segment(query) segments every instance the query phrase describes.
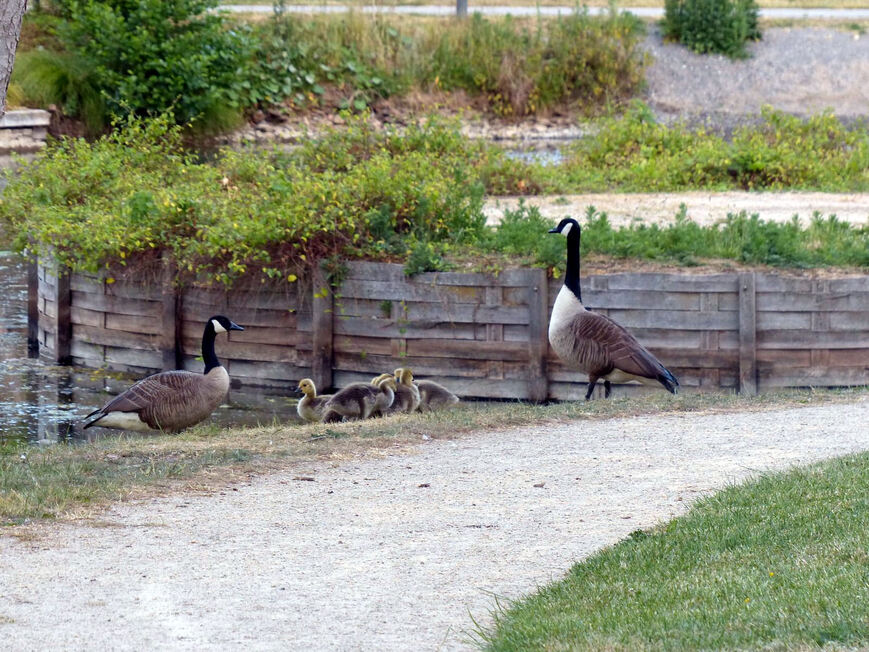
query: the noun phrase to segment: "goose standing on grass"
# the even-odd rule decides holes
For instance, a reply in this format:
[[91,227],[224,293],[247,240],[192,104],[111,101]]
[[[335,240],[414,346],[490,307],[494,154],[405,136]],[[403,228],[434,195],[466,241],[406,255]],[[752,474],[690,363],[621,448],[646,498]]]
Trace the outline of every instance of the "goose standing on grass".
[[633,380],[652,385],[661,384],[674,395],[679,384],[676,378],[624,328],[608,317],[588,310],[582,303],[580,288],[580,226],[574,219],[566,218],[548,233],[559,233],[567,237],[567,264],[564,284],[556,298],[550,321],[548,335],[551,346],[562,360],[588,374],[588,388],[584,399],[589,400],[598,380],[604,379],[605,397],[610,397],[611,381],[624,382]]
[[167,371],[153,375],[141,380],[97,410],[84,417],[89,421],[84,425],[85,429],[95,426],[138,431],[161,431],[175,433],[204,420],[215,410],[226,397],[230,385],[228,373],[216,356],[214,345],[216,334],[235,330],[245,330],[224,316],[218,315],[210,318],[205,325],[202,341],[202,353],[205,364],[204,373],[196,373],[184,370]]
[[363,419],[380,414],[385,414],[393,403],[396,385],[394,379],[390,375],[378,381],[377,385],[361,383],[354,383],[340,390],[330,398],[324,407],[324,415],[322,421],[326,423],[338,422],[345,418],[349,420],[356,420]]
[[312,379],[306,378],[299,381],[297,390],[303,393],[303,397],[300,400],[297,407],[297,412],[302,419],[309,422],[321,422],[324,414],[324,408],[333,395],[317,395],[316,391],[316,387]]

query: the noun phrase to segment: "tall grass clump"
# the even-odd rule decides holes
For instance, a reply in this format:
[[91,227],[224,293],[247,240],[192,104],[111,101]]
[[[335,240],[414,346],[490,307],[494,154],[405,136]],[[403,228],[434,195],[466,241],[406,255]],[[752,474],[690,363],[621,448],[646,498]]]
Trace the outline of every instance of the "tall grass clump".
[[751,40],[760,40],[761,34],[758,24],[758,6],[756,0],[665,0],[665,15],[662,22],[664,35],[683,44],[698,53],[719,53],[734,58],[747,58],[746,43]]
[[[661,225],[632,224],[628,226],[613,227],[606,214],[589,207],[582,224],[582,255],[594,254],[623,259],[651,260],[691,266],[699,264],[701,260],[730,260],[740,263],[800,268],[830,266],[869,267],[869,226],[854,226],[835,217],[815,214],[805,226],[797,217],[785,223],[764,221],[756,214],[732,213],[721,223],[703,227],[688,218],[683,209],[672,223]],[[487,242],[488,251],[521,257],[525,262],[563,271],[563,243],[556,238],[546,238],[545,234],[555,223],[541,216],[538,208],[520,204],[519,209],[505,211],[504,218]]]
[[565,578],[495,614],[495,627],[481,634],[486,648],[491,651],[578,649],[636,650],[671,649],[863,649],[869,642],[869,622],[865,608],[869,538],[869,456],[865,453],[760,478],[699,500],[687,515],[648,531],[641,531],[573,566]]
[[564,191],[676,191],[698,189],[790,189],[834,191],[859,191],[869,189],[869,133],[864,123],[847,128],[829,112],[803,119],[764,107],[760,124],[738,127],[730,140],[701,128],[692,129],[680,122],[669,126],[657,122],[648,106],[637,101],[622,116],[600,120],[598,131],[570,147],[562,169],[564,173]]

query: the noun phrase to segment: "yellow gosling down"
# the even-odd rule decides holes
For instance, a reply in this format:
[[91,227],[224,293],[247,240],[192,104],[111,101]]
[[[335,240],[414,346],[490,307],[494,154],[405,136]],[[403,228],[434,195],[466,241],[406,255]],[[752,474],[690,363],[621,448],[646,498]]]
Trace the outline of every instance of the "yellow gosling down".
[[417,406],[416,410],[422,412],[448,408],[459,403],[459,397],[440,384],[433,381],[425,380],[414,380],[409,368],[399,368],[394,371],[394,376],[398,382],[402,382],[402,372],[406,371],[409,377],[409,381],[416,390],[417,396]]
[[303,396],[300,400],[297,407],[297,412],[302,419],[308,422],[319,422],[323,419],[325,407],[333,395],[317,395],[315,384],[311,378],[306,378],[299,381],[297,391],[301,392]]
[[340,390],[333,396],[329,400],[324,407],[323,423],[330,423],[337,422],[343,419],[352,420],[358,420],[380,415],[386,414],[394,401],[396,385],[393,377],[387,376],[376,384],[354,383]]

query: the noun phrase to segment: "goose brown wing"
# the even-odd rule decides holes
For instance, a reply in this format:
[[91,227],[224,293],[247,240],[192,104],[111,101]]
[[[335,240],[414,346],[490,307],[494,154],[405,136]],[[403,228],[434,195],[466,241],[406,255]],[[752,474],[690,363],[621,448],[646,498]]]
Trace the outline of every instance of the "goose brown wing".
[[648,351],[623,327],[606,316],[591,311],[587,311],[576,317],[572,325],[578,354],[588,361],[588,370],[604,375],[614,369],[618,369],[633,375],[656,379],[663,373],[668,373],[661,363]]
[[104,413],[115,412],[139,412],[154,405],[159,401],[170,401],[179,395],[183,396],[193,391],[202,375],[187,371],[176,370],[164,372],[150,376],[136,383],[128,389],[107,403],[100,411]]

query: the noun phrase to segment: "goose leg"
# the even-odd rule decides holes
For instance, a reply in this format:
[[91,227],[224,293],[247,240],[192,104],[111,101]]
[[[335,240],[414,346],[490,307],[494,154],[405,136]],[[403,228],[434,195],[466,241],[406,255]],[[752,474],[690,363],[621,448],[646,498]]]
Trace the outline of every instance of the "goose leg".
[[609,398],[611,393],[611,384],[609,380],[605,380],[604,383],[605,394],[605,398]]
[[596,384],[598,377],[596,376],[590,376],[589,379],[588,388],[585,397],[586,401],[590,400],[592,394]]

